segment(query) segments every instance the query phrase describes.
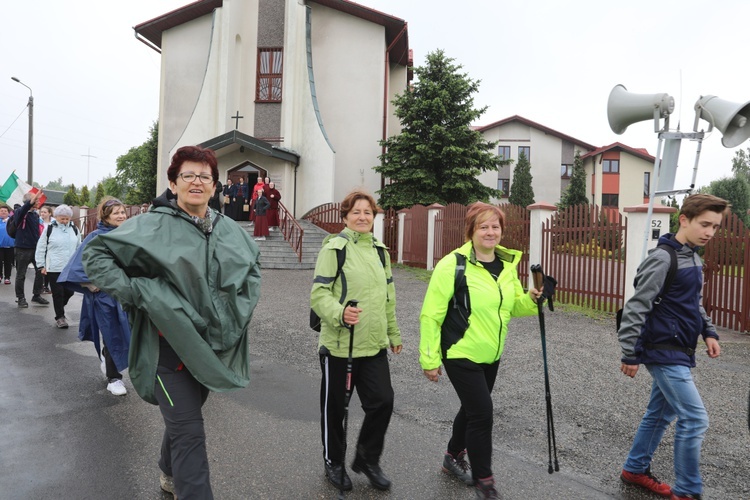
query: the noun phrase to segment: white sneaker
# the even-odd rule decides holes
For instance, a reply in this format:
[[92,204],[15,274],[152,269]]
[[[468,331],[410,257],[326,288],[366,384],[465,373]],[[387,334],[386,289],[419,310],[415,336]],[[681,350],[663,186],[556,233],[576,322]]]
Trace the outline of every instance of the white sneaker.
[[116,379],[107,384],[107,390],[113,394],[118,396],[127,394],[127,390],[121,380]]

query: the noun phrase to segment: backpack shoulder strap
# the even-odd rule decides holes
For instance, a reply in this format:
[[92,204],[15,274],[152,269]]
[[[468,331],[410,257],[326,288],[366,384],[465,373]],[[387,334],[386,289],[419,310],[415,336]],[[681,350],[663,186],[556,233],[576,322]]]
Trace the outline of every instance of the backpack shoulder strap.
[[462,254],[458,252],[454,252],[456,260],[456,266],[454,276],[454,290],[453,299],[454,306],[456,306],[459,300],[459,296],[463,286],[465,283],[466,257]]
[[376,246],[377,251],[382,265],[384,269],[386,267],[386,263],[385,252],[384,248],[379,246]]
[[47,227],[46,234],[47,244],[49,244],[49,240],[53,227],[54,226],[50,223]]
[[666,251],[670,256],[670,265],[668,273],[662,288],[654,303],[657,304],[661,302],[662,298],[671,289],[678,268],[676,251],[671,245],[661,244],[656,247]]

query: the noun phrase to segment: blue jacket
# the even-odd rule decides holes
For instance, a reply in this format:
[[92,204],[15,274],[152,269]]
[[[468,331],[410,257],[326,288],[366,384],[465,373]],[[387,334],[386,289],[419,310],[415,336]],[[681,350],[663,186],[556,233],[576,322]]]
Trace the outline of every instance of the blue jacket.
[[677,271],[671,288],[663,294],[660,304],[653,304],[665,282],[670,266],[670,255],[662,249],[654,248],[640,265],[637,272],[635,293],[625,305],[618,335],[623,356],[622,362],[628,364],[654,364],[695,366],[695,355],[681,351],[646,347],[646,343],[696,349],[698,336],[719,338],[715,328],[702,305],[702,262],[695,249],[679,243],[672,234],[666,234],[659,239],[659,244],[669,245],[677,251]]
[[15,244],[14,238],[9,237],[6,229],[7,221],[13,215],[10,215],[8,219],[4,220],[0,219],[0,247],[9,248],[14,248]]
[[72,290],[83,293],[83,300],[79,325],[79,340],[84,341],[93,341],[98,356],[101,351],[99,331],[119,372],[128,367],[128,358],[131,334],[127,315],[117,301],[110,295],[103,291],[94,293],[79,284],[91,282],[82,267],[82,253],[88,242],[100,234],[105,234],[116,228],[99,222],[96,230],[89,234],[82,243],[61,273],[57,282]]
[[35,210],[31,210],[31,202],[29,199],[22,207],[15,211],[13,215],[17,225],[17,231],[15,239],[15,248],[35,249],[40,236],[40,219],[38,214]]

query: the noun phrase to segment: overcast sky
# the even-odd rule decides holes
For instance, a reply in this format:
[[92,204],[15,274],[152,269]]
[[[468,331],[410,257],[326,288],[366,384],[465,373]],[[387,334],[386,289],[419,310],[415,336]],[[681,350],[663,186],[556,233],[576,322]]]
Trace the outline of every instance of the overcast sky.
[[[603,146],[617,141],[656,153],[657,139],[652,120],[634,124],[622,135],[613,134],[607,122],[606,106],[609,93],[616,84],[624,84],[630,92],[648,94],[667,92],[676,99],[670,127],[692,132],[694,116],[693,105],[700,96],[710,94],[739,104],[750,100],[747,29],[750,7],[748,0],[718,0],[710,3],[693,0],[632,0],[626,3],[595,0],[506,2],[490,0],[363,0],[359,3],[408,21],[415,66],[423,65],[427,53],[442,48],[473,79],[482,81],[474,105],[489,107],[476,125],[483,125],[517,114],[596,146]],[[149,127],[158,118],[159,54],[134,38],[133,26],[191,2],[180,0],[122,0],[61,2],[57,0],[7,1],[3,17],[8,21],[0,32],[0,183],[15,169],[23,180],[27,177],[28,89],[11,80],[13,75],[32,88],[34,97],[34,180],[43,185],[61,176],[65,184],[90,185],[115,172],[115,158],[147,140]],[[731,160],[736,149],[723,148],[717,129],[704,140],[697,180],[698,187],[731,173]],[[689,186],[695,155],[695,143],[683,141],[675,188]]]

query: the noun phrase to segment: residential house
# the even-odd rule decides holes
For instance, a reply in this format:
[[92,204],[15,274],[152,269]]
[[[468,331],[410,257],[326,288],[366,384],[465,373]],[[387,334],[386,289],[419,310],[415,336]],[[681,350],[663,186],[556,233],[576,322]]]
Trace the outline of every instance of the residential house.
[[515,160],[513,164],[502,168],[497,172],[486,172],[480,176],[481,183],[501,190],[505,195],[499,201],[506,201],[513,181],[513,170],[522,151],[531,163],[532,185],[536,202],[558,203],[570,182],[576,151],[580,151],[582,161],[586,171],[587,187],[590,202],[600,206],[616,208],[620,211],[627,206],[638,205],[648,201],[649,185],[655,159],[644,149],[633,148],[620,143],[615,143],[608,146],[598,147],[518,115],[515,115],[476,129],[489,141],[498,141],[497,154],[503,158]]
[[243,177],[251,187],[258,177],[270,177],[282,194],[282,202],[296,217],[323,203],[342,199],[352,188],[363,187],[373,193],[382,186],[381,176],[372,169],[383,150],[377,141],[398,133],[401,127],[390,102],[406,88],[411,77],[411,64],[406,21],[347,0],[200,0],[135,26],[136,37],[161,54],[157,192],[167,188],[166,170],[174,151],[184,145],[198,144],[216,150],[221,179]]

